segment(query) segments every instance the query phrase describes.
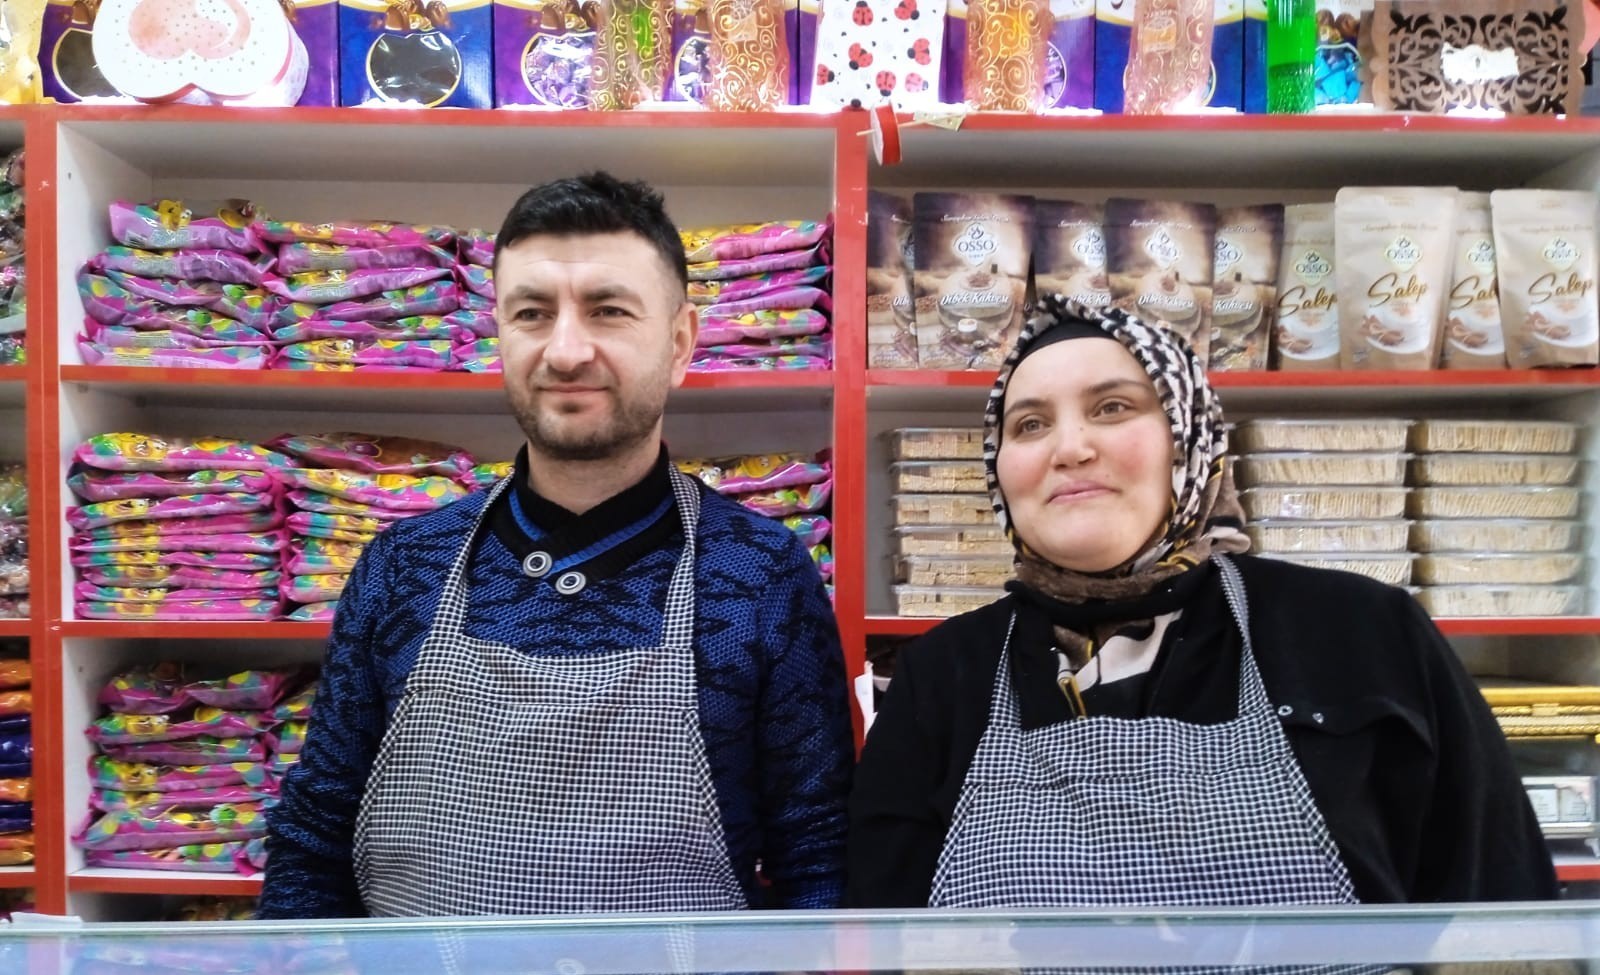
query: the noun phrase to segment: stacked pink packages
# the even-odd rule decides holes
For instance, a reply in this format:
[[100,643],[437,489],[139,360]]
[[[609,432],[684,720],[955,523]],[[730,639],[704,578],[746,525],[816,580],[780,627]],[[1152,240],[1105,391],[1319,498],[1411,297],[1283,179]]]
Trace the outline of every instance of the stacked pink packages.
[[499,342],[494,311],[495,300],[493,263],[495,244],[495,235],[468,230],[458,237],[456,276],[462,290],[461,318],[463,327],[457,334],[453,369],[478,373],[501,372]]
[[252,369],[264,368],[270,360],[276,303],[265,288],[276,263],[250,228],[251,205],[233,200],[200,217],[177,201],[165,200],[153,205],[115,201],[110,208],[110,234],[116,243],[88,261],[78,276],[78,288],[87,318],[78,342],[85,364]]
[[273,473],[290,465],[284,455],[254,443],[222,438],[166,438],[140,433],[106,433],[89,438],[77,447],[67,485],[83,505],[68,508],[70,558],[79,580],[73,592],[77,618],[117,620],[266,620],[278,617],[282,554],[287,545],[281,490]]
[[454,337],[465,325],[459,314],[459,290],[453,280],[455,232],[447,228],[351,222],[313,224],[259,219],[251,229],[274,251],[276,274],[265,285],[288,309],[286,320],[273,329],[273,337],[280,345],[272,368],[317,371],[441,371],[450,367]]
[[814,457],[796,453],[756,455],[676,461],[679,470],[699,479],[714,491],[730,498],[749,510],[778,519],[800,537],[807,547],[831,593],[833,558],[827,542],[831,535],[831,523],[824,513],[829,504],[833,483],[830,451],[824,451]]
[[688,262],[689,299],[699,307],[700,329],[692,371],[764,370],[815,370],[831,368],[830,224],[811,221],[779,221],[770,223],[687,231],[681,234]]
[[302,668],[246,671],[211,680],[192,680],[180,664],[166,663],[137,667],[111,678],[97,699],[106,710],[85,732],[97,749],[89,764],[91,813],[73,837],[90,867],[253,873],[265,866],[265,810],[275,801],[286,754],[298,754],[316,685]]
[[456,447],[420,440],[349,433],[287,435],[274,439],[268,446],[294,459],[280,474],[287,488],[289,545],[282,594],[295,605],[289,619],[311,621],[332,619],[336,603],[363,548],[396,521],[438,509],[466,496],[474,458]]

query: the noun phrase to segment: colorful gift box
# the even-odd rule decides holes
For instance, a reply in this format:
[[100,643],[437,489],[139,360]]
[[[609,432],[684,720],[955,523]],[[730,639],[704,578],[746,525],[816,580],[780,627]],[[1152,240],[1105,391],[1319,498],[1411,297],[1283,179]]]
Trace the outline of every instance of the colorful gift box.
[[[159,36],[132,37],[132,15],[140,0],[109,0],[93,6],[68,0],[50,0],[43,15],[39,57],[44,94],[58,101],[176,101],[197,104],[332,106],[337,103],[338,16],[334,0],[298,0],[285,6],[274,0],[238,0],[229,9],[225,43],[200,51],[194,34],[216,26],[199,12],[194,18],[163,25]],[[244,19],[245,31],[232,30]]]
[[821,0],[821,15],[817,21],[814,67],[811,71],[810,105],[831,108],[869,108],[887,101],[903,112],[934,108],[939,102],[940,60],[945,50],[943,32],[946,26],[945,0]]
[[577,0],[493,0],[494,78],[494,102],[496,106],[540,106],[565,109],[587,109],[595,39],[594,26],[580,14]]
[[1052,0],[1050,6],[1053,22],[1046,54],[1044,108],[1094,108],[1095,0]]
[[1246,113],[1263,114],[1267,112],[1266,46],[1267,42],[1267,0],[1245,0],[1244,17],[1243,106]]
[[433,0],[425,5],[404,0],[339,0],[340,66],[340,93],[342,105],[489,108],[493,101],[492,10],[487,0]]
[[1213,83],[1208,103],[1211,107],[1244,110],[1243,94],[1244,63],[1246,54],[1245,17],[1245,0],[1215,0],[1215,13],[1212,38],[1212,55]]

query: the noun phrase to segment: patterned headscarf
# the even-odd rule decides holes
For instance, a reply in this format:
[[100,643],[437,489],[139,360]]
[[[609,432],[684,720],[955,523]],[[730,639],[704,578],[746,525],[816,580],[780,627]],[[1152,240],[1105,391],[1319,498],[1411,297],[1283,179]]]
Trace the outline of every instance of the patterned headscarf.
[[[998,375],[985,409],[984,448],[987,481],[997,518],[1018,550],[1018,581],[1059,600],[1116,599],[1144,595],[1162,581],[1208,559],[1212,552],[1244,552],[1250,545],[1242,530],[1244,519],[1226,462],[1227,438],[1220,402],[1206,378],[1205,366],[1185,340],[1167,330],[1149,325],[1119,309],[1093,310],[1058,294],[1041,297],[1039,312],[1028,322]],[[1174,448],[1171,513],[1165,527],[1146,548],[1124,564],[1104,573],[1080,573],[1060,567],[1031,552],[1016,534],[998,481],[996,465],[1007,386],[1017,365],[1050,329],[1075,323],[1093,325],[1123,345],[1141,365],[1153,383],[1171,428]]]

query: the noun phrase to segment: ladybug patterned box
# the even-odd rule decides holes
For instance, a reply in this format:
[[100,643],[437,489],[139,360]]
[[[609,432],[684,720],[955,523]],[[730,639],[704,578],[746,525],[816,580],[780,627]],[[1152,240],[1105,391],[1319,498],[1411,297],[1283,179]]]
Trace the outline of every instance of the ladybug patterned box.
[[938,106],[944,47],[946,0],[821,0],[816,37],[810,104],[816,107],[836,108],[847,107],[869,108],[887,101],[901,111],[927,110]]

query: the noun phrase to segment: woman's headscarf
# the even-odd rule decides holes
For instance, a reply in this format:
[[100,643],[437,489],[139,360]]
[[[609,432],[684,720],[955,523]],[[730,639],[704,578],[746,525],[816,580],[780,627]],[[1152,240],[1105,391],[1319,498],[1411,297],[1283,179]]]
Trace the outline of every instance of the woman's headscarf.
[[[984,448],[987,481],[997,517],[1017,549],[1017,581],[1062,603],[1124,599],[1145,595],[1165,580],[1207,560],[1213,552],[1243,552],[1250,546],[1242,531],[1244,519],[1226,462],[1227,440],[1220,402],[1206,378],[1205,366],[1186,341],[1168,330],[1148,325],[1118,309],[1092,310],[1061,295],[1042,296],[1038,313],[1028,322],[1000,370],[985,409]],[[1146,548],[1121,565],[1102,573],[1082,573],[1057,566],[1029,550],[1016,533],[997,477],[996,461],[1002,438],[1002,419],[1007,388],[1017,365],[1033,351],[1060,340],[1100,334],[1115,339],[1135,357],[1153,382],[1173,436],[1172,505],[1167,522]]]

